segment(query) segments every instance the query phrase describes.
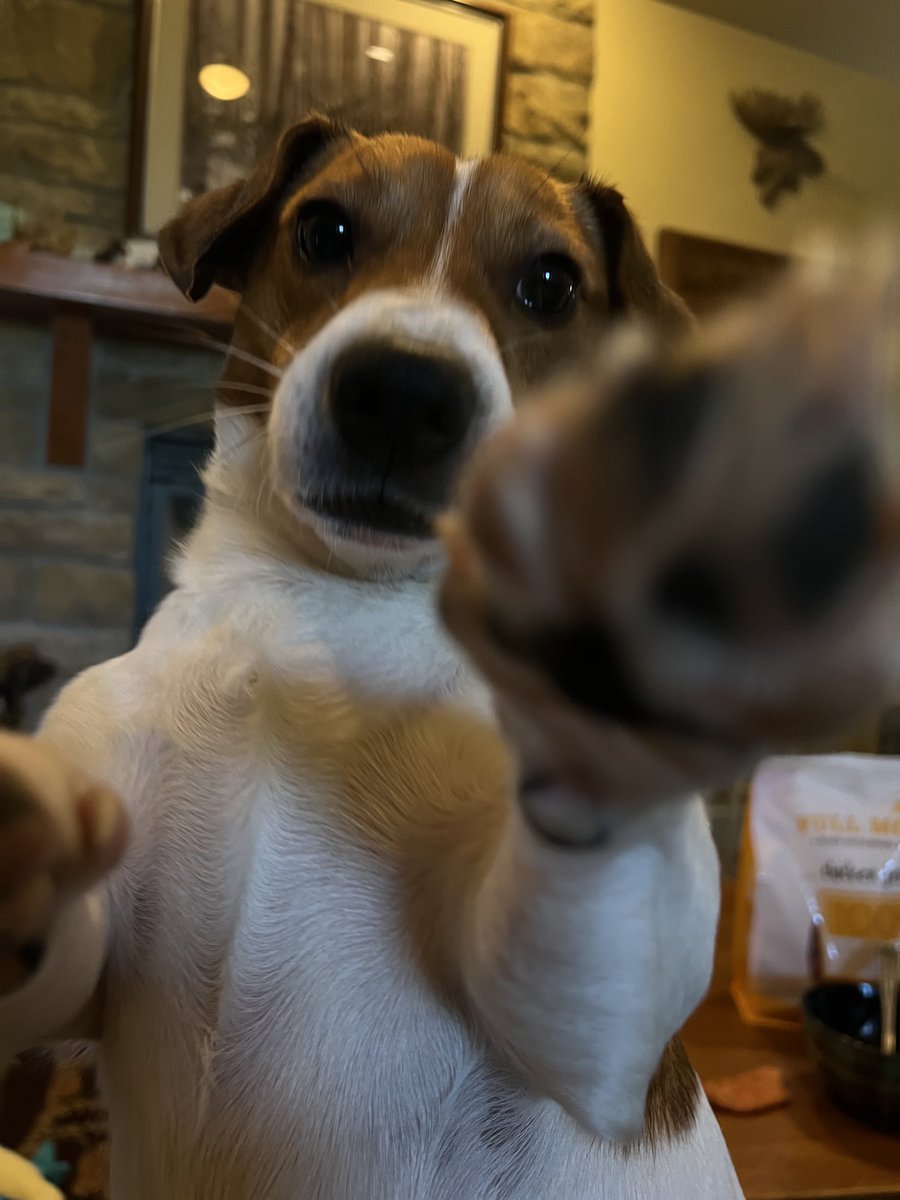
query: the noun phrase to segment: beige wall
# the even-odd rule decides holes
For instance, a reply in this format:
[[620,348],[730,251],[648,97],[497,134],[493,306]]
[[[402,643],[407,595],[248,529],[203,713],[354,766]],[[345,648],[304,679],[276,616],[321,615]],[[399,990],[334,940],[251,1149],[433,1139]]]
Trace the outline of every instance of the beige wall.
[[[662,226],[776,250],[788,250],[798,230],[822,222],[837,226],[856,225],[872,209],[900,208],[900,91],[889,84],[736,28],[653,0],[597,0],[595,71],[590,148],[591,169],[621,186],[639,217],[652,244]],[[827,160],[828,176],[807,183],[799,196],[785,197],[775,213],[763,209],[749,180],[755,145],[732,116],[727,100],[730,90],[758,86],[792,95],[809,90],[823,99],[829,127],[816,142]]]

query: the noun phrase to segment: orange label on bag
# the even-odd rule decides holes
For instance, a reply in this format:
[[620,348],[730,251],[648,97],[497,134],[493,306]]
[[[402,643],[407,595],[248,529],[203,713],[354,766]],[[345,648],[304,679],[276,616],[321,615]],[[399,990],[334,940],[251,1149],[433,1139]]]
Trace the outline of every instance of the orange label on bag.
[[827,930],[832,936],[839,937],[892,941],[900,940],[900,896],[887,896],[883,894],[824,891],[819,893],[817,899]]

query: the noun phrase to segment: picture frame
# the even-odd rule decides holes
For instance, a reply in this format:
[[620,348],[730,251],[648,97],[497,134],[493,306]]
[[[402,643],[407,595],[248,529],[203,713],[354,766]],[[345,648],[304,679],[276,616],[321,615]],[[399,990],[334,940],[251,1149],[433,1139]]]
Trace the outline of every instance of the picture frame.
[[500,139],[508,31],[503,11],[462,0],[142,0],[137,35],[131,164],[127,221],[131,236],[154,236],[187,196],[219,186],[245,173],[285,127],[313,109],[335,115],[367,133],[396,129],[434,138],[464,157],[479,156],[497,148]]

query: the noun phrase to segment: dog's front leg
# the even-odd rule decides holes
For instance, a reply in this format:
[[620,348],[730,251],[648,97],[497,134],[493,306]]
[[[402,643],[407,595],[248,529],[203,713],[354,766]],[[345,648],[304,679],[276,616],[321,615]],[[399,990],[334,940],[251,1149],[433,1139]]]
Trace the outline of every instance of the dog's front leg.
[[715,863],[695,791],[732,780],[772,748],[829,736],[879,700],[897,642],[900,511],[881,458],[899,275],[888,254],[877,252],[851,264],[827,257],[797,271],[770,296],[699,331],[673,350],[634,330],[613,339],[602,362],[537,399],[484,449],[445,531],[451,560],[441,600],[448,625],[494,687],[500,718],[519,762],[518,806],[471,905],[462,957],[466,985],[489,1031],[538,1087],[555,1097],[591,1131],[625,1137],[639,1129],[648,1085],[665,1043],[700,997],[708,981],[717,904]]
[[667,1045],[705,993],[709,983],[719,900],[719,868],[701,803],[686,801],[610,826],[588,847],[574,849],[554,844],[513,810],[496,855],[472,898],[462,933],[461,972],[466,990],[490,1036],[539,1094],[552,1097],[590,1133],[614,1140],[631,1140],[643,1129],[648,1092]]

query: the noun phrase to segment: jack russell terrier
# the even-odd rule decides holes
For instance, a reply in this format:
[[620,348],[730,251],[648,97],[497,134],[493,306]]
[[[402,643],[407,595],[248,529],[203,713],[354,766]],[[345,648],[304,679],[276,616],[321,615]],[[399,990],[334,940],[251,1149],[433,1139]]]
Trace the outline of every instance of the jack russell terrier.
[[218,283],[242,294],[220,393],[203,516],[173,565],[176,585],[129,654],[86,672],[65,688],[36,737],[0,740],[1,1048],[7,1056],[42,1039],[94,1040],[111,1121],[111,1197],[123,1200],[731,1200],[741,1193],[720,1132],[675,1035],[709,985],[719,896],[718,864],[698,790],[738,777],[767,749],[838,727],[874,696],[882,678],[898,557],[898,517],[877,459],[891,276],[882,254],[850,262],[821,256],[765,297],[697,332],[659,279],[621,196],[606,185],[563,185],[503,155],[463,162],[431,142],[391,134],[370,139],[315,116],[292,128],[250,177],[192,201],[161,234],[161,257],[176,283],[194,300]]

